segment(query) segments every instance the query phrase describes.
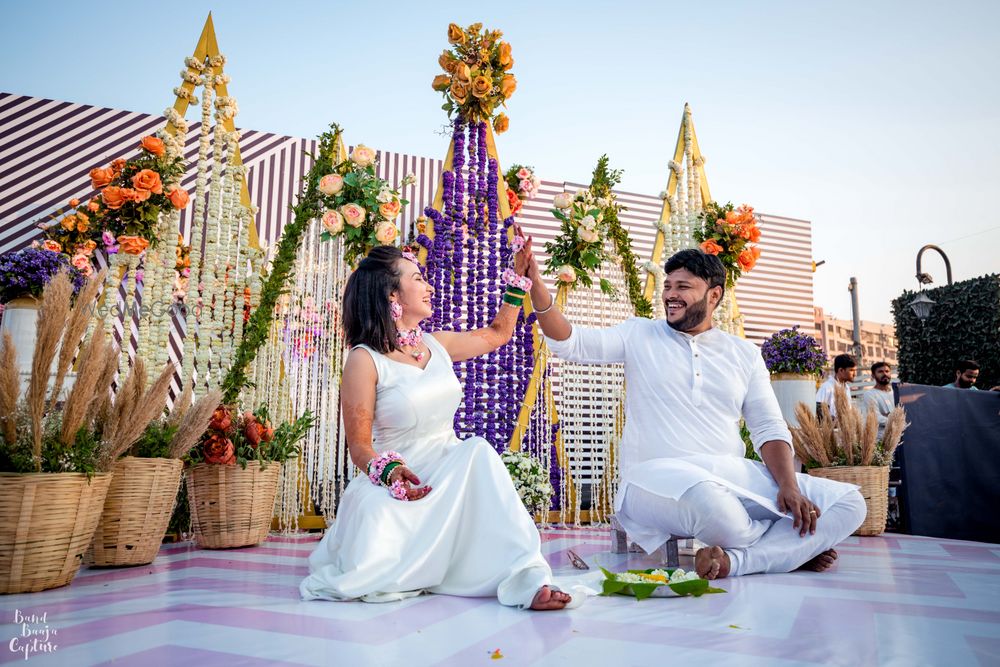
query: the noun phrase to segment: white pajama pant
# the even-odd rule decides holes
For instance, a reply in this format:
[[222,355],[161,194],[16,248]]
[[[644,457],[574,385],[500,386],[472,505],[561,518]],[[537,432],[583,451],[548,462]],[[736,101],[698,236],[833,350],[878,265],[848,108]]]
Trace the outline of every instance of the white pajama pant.
[[848,493],[822,514],[816,524],[816,533],[800,536],[790,517],[775,519],[773,513],[750,501],[745,501],[727,487],[714,482],[706,481],[694,485],[677,499],[660,496],[633,485],[628,486],[621,509],[632,523],[657,528],[676,536],[692,537],[709,545],[722,547],[731,558],[730,577],[758,573],[777,573],[790,572],[844,540],[860,526],[866,515],[865,501],[857,490]]

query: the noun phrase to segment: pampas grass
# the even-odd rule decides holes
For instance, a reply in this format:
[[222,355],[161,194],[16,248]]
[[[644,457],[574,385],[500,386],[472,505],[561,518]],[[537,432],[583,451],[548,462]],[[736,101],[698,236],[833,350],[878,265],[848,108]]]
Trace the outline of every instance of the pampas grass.
[[[222,391],[217,389],[210,391],[199,399],[184,413],[183,417],[179,422],[178,428],[171,443],[170,456],[174,458],[181,458],[191,450],[207,429],[212,416],[222,399]],[[182,397],[186,394],[182,393]]]
[[110,388],[110,378],[102,380],[107,355],[114,355],[114,348],[106,343],[106,337],[103,329],[95,329],[88,341],[82,349],[80,366],[77,378],[64,404],[61,429],[61,441],[66,445],[72,444],[80,428],[88,424],[87,416],[91,406],[94,402],[107,394]]
[[99,289],[103,283],[105,271],[102,271],[95,277],[87,281],[79,291],[65,327],[59,351],[55,382],[49,399],[48,410],[52,409],[58,400],[66,376],[75,357],[90,320],[94,313],[94,305]]
[[16,351],[10,331],[4,331],[0,351],[0,430],[7,444],[12,446],[17,441],[17,404],[20,392],[20,384],[19,373],[16,361]]
[[[168,362],[152,385],[145,392],[132,396],[129,413],[121,412],[117,417],[117,427],[112,438],[105,438],[101,456],[101,469],[110,470],[115,460],[137,442],[149,424],[161,417],[165,408],[170,385],[173,377],[174,369],[172,362]],[[145,377],[145,369],[138,358],[133,370],[140,369],[135,375]],[[135,383],[131,386],[141,388],[140,383]]]
[[44,288],[37,319],[36,344],[32,361],[31,376],[26,397],[32,432],[33,457],[35,462],[36,471],[41,472],[41,454],[43,434],[43,420],[46,404],[46,392],[52,362],[55,356],[67,322],[73,286],[66,270],[61,270]]
[[896,448],[901,442],[902,431],[907,427],[903,407],[896,407],[890,414],[880,443],[878,439],[878,421],[874,411],[870,411],[863,417],[851,401],[844,389],[836,387],[834,396],[837,418],[833,418],[825,403],[820,405],[818,418],[810,405],[799,403],[794,410],[800,426],[791,429],[794,449],[797,456],[809,467],[862,466],[881,466],[890,464]]
[[188,381],[181,393],[175,400],[173,405],[173,409],[170,414],[167,421],[168,426],[179,426],[183,418],[192,407],[193,382]]

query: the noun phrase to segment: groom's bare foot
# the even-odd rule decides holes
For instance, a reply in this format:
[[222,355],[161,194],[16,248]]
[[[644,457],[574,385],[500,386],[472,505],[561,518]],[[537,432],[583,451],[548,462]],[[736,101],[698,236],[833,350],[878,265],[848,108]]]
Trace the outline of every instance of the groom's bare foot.
[[730,571],[731,565],[730,558],[721,547],[715,546],[710,547],[703,547],[696,552],[695,559],[695,570],[699,577],[710,580],[719,579],[727,577]]
[[810,571],[821,572],[828,570],[834,565],[838,557],[837,552],[833,549],[827,549],[802,565],[797,569]]
[[533,610],[556,610],[563,609],[571,600],[571,596],[560,591],[554,591],[547,585],[541,587],[536,594],[530,607]]

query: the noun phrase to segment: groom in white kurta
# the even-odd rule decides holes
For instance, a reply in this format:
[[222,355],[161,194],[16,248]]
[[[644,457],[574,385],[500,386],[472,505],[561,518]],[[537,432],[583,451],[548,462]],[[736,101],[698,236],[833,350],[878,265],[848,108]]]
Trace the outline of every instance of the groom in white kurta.
[[[625,428],[621,443],[620,484],[615,503],[616,516],[633,541],[650,553],[672,536],[693,537],[711,546],[698,551],[695,564],[700,575],[712,578],[767,572],[786,572],[802,567],[819,571],[829,568],[837,557],[832,547],[854,532],[865,518],[865,502],[855,486],[793,472],[790,432],[782,418],[760,351],[754,344],[711,327],[711,313],[722,298],[726,273],[717,257],[689,249],[668,259],[663,296],[668,320],[632,319],[612,328],[596,329],[570,325],[552,303],[534,263],[532,299],[550,350],[560,358],[579,363],[624,363],[627,392]],[[747,460],[739,429],[741,416],[749,429],[753,446],[766,464]]]

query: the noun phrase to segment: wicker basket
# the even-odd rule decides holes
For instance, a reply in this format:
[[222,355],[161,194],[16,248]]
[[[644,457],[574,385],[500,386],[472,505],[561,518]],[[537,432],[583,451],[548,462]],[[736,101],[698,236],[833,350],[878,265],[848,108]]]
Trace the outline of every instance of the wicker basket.
[[87,475],[78,473],[0,473],[0,593],[6,594],[32,592],[58,587],[70,583],[78,571],[96,529],[113,473],[99,473],[88,480]]
[[93,566],[123,566],[147,564],[155,560],[171,517],[180,483],[183,464],[180,459],[125,457],[116,462],[114,468],[115,476],[110,486],[92,545]]
[[889,466],[838,466],[834,467],[815,468],[808,471],[810,475],[858,485],[866,503],[867,513],[865,520],[853,534],[863,536],[874,536],[882,534],[885,530],[888,506]]
[[197,464],[188,471],[186,479],[191,515],[191,527],[199,547],[209,549],[222,549],[257,545],[266,539],[271,525],[281,464],[272,462],[262,469],[259,461],[251,461],[245,469],[238,465]]

